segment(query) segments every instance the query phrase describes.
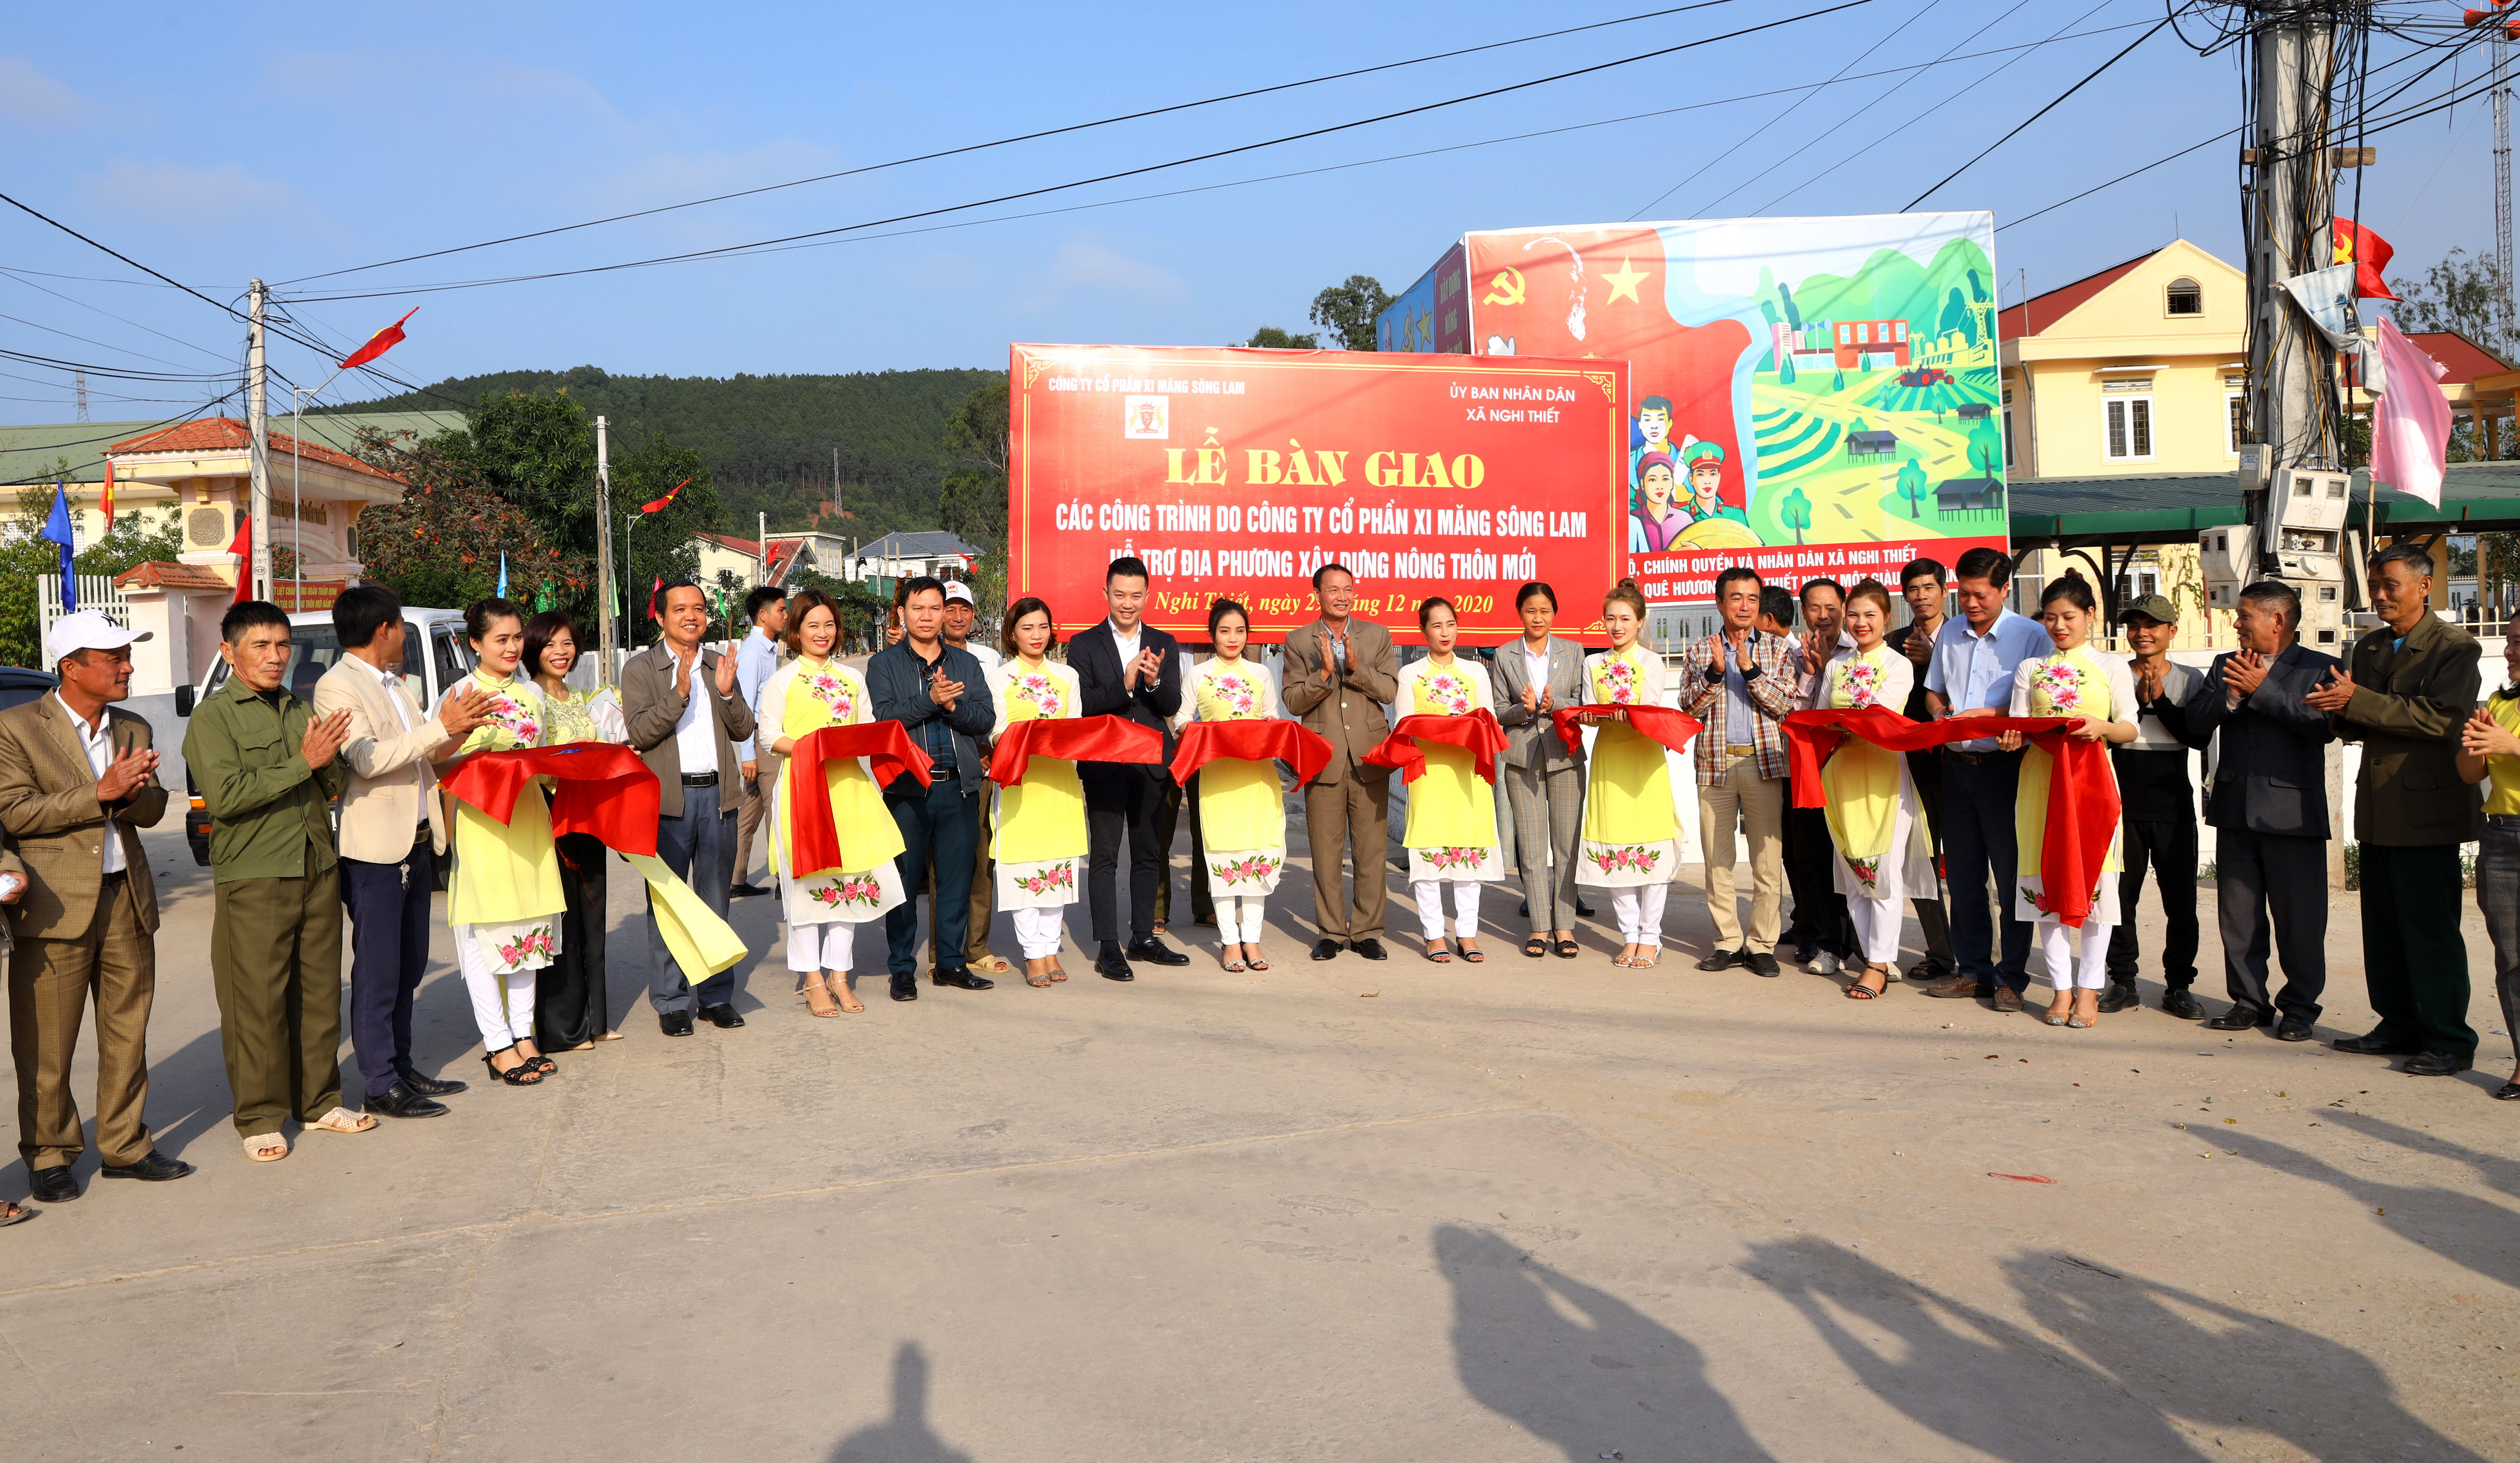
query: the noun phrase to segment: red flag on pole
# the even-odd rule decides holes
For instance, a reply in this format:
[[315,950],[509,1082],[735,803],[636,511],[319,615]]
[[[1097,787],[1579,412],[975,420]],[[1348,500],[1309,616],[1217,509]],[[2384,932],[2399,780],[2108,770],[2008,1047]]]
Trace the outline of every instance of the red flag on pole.
[[652,591],[649,618],[652,621],[660,621],[657,600],[662,588],[662,580],[660,575],[655,578]]
[[2361,298],[2399,299],[2388,287],[2382,272],[2394,254],[2393,247],[2375,233],[2352,220],[2337,218],[2332,220],[2333,238],[2332,263],[2354,263],[2356,267],[2356,296]]
[[249,598],[252,585],[251,523],[248,519],[240,524],[238,531],[229,548],[229,552],[239,556],[237,589],[231,604],[242,604]]
[[660,511],[668,506],[683,486],[687,485],[691,479],[687,478],[679,482],[662,497],[645,504],[642,509],[643,514],[652,514]]
[[104,476],[100,499],[100,508],[103,516],[105,530],[111,532],[114,517],[114,469],[112,457],[108,455],[104,464]]
[[406,338],[402,326],[418,310],[416,305],[404,317],[379,332],[341,363],[341,370],[351,369],[380,357]]

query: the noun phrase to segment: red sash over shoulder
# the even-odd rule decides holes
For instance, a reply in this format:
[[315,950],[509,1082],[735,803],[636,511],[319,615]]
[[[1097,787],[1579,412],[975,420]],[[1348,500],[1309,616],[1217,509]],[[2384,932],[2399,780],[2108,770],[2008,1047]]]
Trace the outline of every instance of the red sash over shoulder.
[[1079,761],[1137,763],[1161,763],[1162,734],[1157,729],[1110,713],[1081,718],[1036,719],[1017,722],[997,739],[988,771],[989,778],[1003,787],[1022,781],[1030,757],[1037,755]]
[[1170,770],[1176,782],[1185,785],[1207,762],[1223,759],[1263,761],[1282,760],[1292,765],[1299,783],[1307,783],[1319,775],[1332,757],[1332,747],[1323,738],[1295,721],[1269,719],[1192,722],[1185,727]]
[[1702,724],[1693,717],[1671,708],[1646,705],[1593,704],[1557,709],[1552,713],[1557,734],[1570,753],[1582,753],[1580,713],[1588,711],[1613,713],[1630,724],[1636,731],[1675,753],[1687,754],[1689,741],[1702,731]]
[[[2104,741],[2084,741],[2066,735],[2083,717],[1955,717],[1917,723],[1882,707],[1804,710],[1791,713],[1782,720],[1789,741],[1794,807],[1822,807],[1825,801],[1820,779],[1821,766],[1848,734],[1889,751],[1908,752],[2017,731],[2054,757],[2039,869],[2043,887],[2064,925],[2081,928],[2117,829],[2121,802]],[[2010,890],[1998,893],[2009,902]]]
[[887,787],[906,771],[923,787],[930,784],[930,757],[911,741],[905,727],[895,719],[869,723],[825,726],[793,742],[784,775],[788,779],[793,868],[815,872],[839,868],[842,857],[831,803],[827,764],[867,757],[871,776],[878,788]]
[[1405,783],[1415,783],[1427,769],[1424,753],[1416,743],[1420,739],[1453,745],[1472,753],[1478,776],[1492,785],[1496,780],[1496,758],[1506,748],[1506,738],[1493,713],[1481,707],[1464,715],[1414,714],[1401,718],[1389,736],[1364,760],[1401,771]]
[[555,835],[591,834],[616,852],[653,856],[660,800],[659,781],[634,751],[616,744],[577,743],[556,747],[478,753],[456,758],[440,779],[441,790],[502,823],[509,822],[517,800],[537,776],[556,780],[550,819]]

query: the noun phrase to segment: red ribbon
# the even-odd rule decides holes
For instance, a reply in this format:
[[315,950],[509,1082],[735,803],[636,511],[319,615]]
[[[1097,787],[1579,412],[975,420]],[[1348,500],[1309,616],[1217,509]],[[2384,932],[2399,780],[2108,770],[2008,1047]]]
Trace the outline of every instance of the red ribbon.
[[1558,709],[1552,712],[1556,732],[1570,753],[1582,754],[1582,724],[1577,717],[1587,711],[1614,713],[1641,734],[1675,753],[1687,753],[1689,742],[1703,730],[1702,723],[1687,713],[1666,707],[1643,705],[1592,704]]
[[1058,719],[1041,718],[1014,723],[996,743],[987,775],[1002,787],[1022,781],[1029,759],[1036,755],[1079,761],[1161,764],[1163,737],[1158,729],[1112,714]]
[[1184,730],[1170,770],[1176,782],[1185,786],[1205,763],[1221,759],[1286,762],[1294,769],[1298,783],[1307,783],[1319,775],[1334,755],[1329,742],[1295,721],[1273,719],[1191,722]]
[[657,779],[636,753],[618,744],[577,743],[558,747],[479,753],[456,758],[441,778],[441,790],[503,824],[510,821],[517,800],[536,777],[552,777],[556,783],[550,820],[556,836],[576,833],[590,834],[617,852],[654,856],[661,790]]
[[1818,807],[1826,804],[1820,779],[1821,766],[1848,733],[1893,752],[1909,752],[2017,731],[2053,756],[2044,840],[2038,864],[2044,892],[2058,918],[2070,928],[2081,928],[2091,909],[2092,892],[2116,834],[2121,801],[2103,741],[2086,741],[2067,735],[2084,717],[1952,717],[1918,723],[1883,707],[1795,711],[1782,719],[1790,750],[1794,807]]
[[931,784],[929,756],[910,740],[904,725],[895,719],[869,723],[826,726],[794,741],[784,775],[789,779],[791,856],[794,868],[810,874],[840,868],[842,857],[831,803],[827,764],[867,757],[874,782],[881,789],[906,773],[924,787]]
[[1504,732],[1491,711],[1481,707],[1464,715],[1414,714],[1401,718],[1389,736],[1364,759],[1371,763],[1400,770],[1405,783],[1415,783],[1426,770],[1425,754],[1417,744],[1420,739],[1459,747],[1473,754],[1476,774],[1492,785],[1496,780],[1496,757],[1507,747]]

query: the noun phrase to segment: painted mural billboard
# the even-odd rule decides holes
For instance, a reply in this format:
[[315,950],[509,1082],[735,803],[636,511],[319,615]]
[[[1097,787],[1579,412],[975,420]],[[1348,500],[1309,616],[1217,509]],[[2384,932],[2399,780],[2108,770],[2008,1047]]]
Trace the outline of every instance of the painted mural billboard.
[[1948,565],[1973,545],[2007,545],[1991,213],[1963,212],[1600,225],[1476,232],[1462,240],[1471,350],[1482,354],[1625,359],[1632,364],[1629,496],[1624,566],[1658,603],[1707,600],[1720,569],[1745,561],[1787,585],[1818,575],[1892,578],[1909,559],[1930,556]]
[[1463,248],[1457,244],[1432,267],[1376,317],[1377,350],[1402,352],[1467,353],[1470,349]]

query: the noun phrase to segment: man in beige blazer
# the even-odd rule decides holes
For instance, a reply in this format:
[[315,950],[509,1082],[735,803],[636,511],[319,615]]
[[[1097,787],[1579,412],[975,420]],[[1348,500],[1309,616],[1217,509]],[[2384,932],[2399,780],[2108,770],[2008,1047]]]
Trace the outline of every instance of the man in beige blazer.
[[333,617],[343,656],[316,684],[311,702],[319,718],[346,711],[349,719],[338,755],[347,776],[338,808],[341,898],[352,925],[349,1022],[351,1040],[364,1081],[364,1111],[393,1118],[432,1118],[448,1111],[436,1098],[465,1090],[467,1083],[419,1074],[411,1057],[414,999],[428,960],[435,851],[444,849],[448,833],[431,764],[433,755],[483,722],[489,699],[465,682],[444,701],[434,716],[425,716],[402,680],[407,631],[398,596],[379,584],[347,588],[335,603]]
[[110,707],[129,695],[133,634],[91,611],[64,616],[46,635],[46,658],[62,680],[57,692],[0,713],[0,824],[23,862],[28,888],[7,911],[15,945],[8,982],[22,1155],[36,1200],[61,1204],[80,1197],[69,1166],[85,1153],[82,1120],[69,1084],[69,1069],[90,992],[97,1006],[97,1141],[105,1176],[162,1181],[188,1176],[193,1166],[156,1152],[144,1117],[147,1088],[146,1029],[155,991],[154,936],[159,922],[151,871],[137,830],[159,822],[167,804],[148,720]]
[[[1377,624],[1350,617],[1356,595],[1354,577],[1342,565],[1324,565],[1312,577],[1323,618],[1289,633],[1285,643],[1282,698],[1289,712],[1331,744],[1332,758],[1304,791],[1320,937],[1311,954],[1317,962],[1336,957],[1343,943],[1370,961],[1388,958],[1380,939],[1387,905],[1388,770],[1364,760],[1390,733],[1388,707],[1397,690],[1397,658],[1390,634]],[[1351,847],[1355,868],[1353,904],[1341,886],[1342,851]]]

